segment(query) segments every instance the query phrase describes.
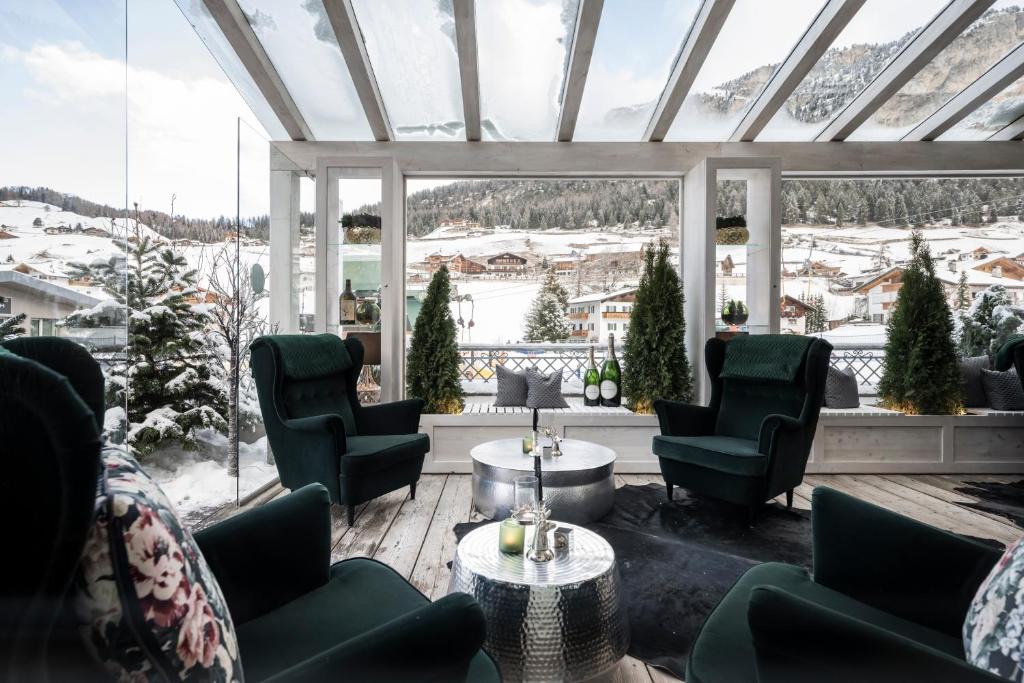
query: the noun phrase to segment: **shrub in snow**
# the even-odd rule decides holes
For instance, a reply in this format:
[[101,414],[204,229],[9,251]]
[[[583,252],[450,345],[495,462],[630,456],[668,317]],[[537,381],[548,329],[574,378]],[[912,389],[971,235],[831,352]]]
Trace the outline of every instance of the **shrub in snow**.
[[920,230],[914,229],[911,238],[911,259],[903,274],[902,283],[887,328],[883,374],[878,387],[882,406],[912,414],[957,414],[963,411],[961,379],[952,332],[953,322],[942,284],[935,275],[934,264],[928,247]]
[[996,284],[992,286],[977,296],[966,311],[958,313],[959,342],[958,349],[962,356],[969,357],[987,355],[992,359],[1009,336],[1017,332],[1024,320],[1024,309],[1014,306],[1004,286]]
[[676,271],[670,263],[668,243],[662,240],[656,249],[652,243],[646,246],[644,252],[644,265],[630,317],[629,333],[625,340],[623,361],[624,365],[622,392],[627,399],[627,408],[638,413],[652,413],[655,399],[690,401],[692,392],[692,377],[685,346],[685,321],[683,309],[683,289]]
[[451,292],[448,268],[442,265],[432,278],[420,311],[416,319],[411,340],[407,366],[408,395],[425,400],[424,413],[460,413],[465,405],[463,389],[460,382],[458,349],[456,341],[455,323],[452,318],[449,303]]

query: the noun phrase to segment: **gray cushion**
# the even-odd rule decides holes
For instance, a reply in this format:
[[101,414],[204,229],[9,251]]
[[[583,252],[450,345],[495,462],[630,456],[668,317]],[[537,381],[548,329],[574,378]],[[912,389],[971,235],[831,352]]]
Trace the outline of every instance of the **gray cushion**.
[[988,405],[985,390],[982,384],[981,371],[991,369],[991,364],[988,355],[975,356],[977,357],[964,358],[959,361],[959,367],[961,375],[961,382],[966,407],[980,407]]
[[568,406],[561,394],[562,375],[561,371],[549,375],[545,375],[534,369],[529,369],[526,373],[528,385],[528,395],[526,404],[528,408],[567,408]]
[[526,406],[528,394],[528,385],[526,373],[509,370],[499,364],[496,369],[497,375],[497,392],[494,405],[500,407],[509,407]]
[[860,406],[856,373],[848,366],[842,370],[829,365],[826,378],[824,404],[825,408],[856,408]]
[[1015,369],[1003,372],[982,369],[981,373],[984,390],[990,407],[997,410],[1024,410],[1024,391]]

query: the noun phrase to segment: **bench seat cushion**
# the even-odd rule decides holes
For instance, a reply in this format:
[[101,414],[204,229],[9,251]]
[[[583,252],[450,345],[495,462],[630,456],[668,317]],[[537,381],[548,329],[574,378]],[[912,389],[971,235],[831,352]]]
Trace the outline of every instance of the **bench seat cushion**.
[[346,438],[346,451],[341,460],[342,473],[346,475],[363,474],[389,469],[406,461],[423,457],[430,448],[429,438],[425,433],[410,434],[353,436]]

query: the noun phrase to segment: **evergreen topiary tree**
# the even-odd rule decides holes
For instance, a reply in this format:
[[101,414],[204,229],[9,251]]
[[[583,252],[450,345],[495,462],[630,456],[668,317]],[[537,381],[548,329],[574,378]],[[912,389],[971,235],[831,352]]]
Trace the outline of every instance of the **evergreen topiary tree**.
[[443,264],[432,277],[421,309],[416,319],[411,340],[407,368],[408,395],[425,400],[424,412],[449,414],[462,412],[465,403],[459,370],[460,361],[456,339],[456,331],[449,305],[451,289],[448,269]]
[[622,392],[627,399],[627,407],[637,413],[652,413],[654,399],[690,401],[692,392],[692,377],[685,346],[684,292],[677,273],[670,263],[668,243],[662,240],[656,248],[653,244],[646,246],[644,253],[644,266],[630,318],[629,332],[625,341],[623,360],[624,364]]
[[914,229],[911,239],[911,261],[903,273],[901,286],[887,328],[883,374],[878,389],[883,406],[910,414],[957,414],[962,412],[961,380],[953,338],[953,322],[941,281],[936,278],[932,256],[920,230]]
[[555,342],[568,338],[571,330],[571,325],[566,317],[566,311],[568,304],[568,294],[554,275],[553,271],[549,271],[546,275],[535,299],[527,316],[524,330],[525,338],[530,341],[542,341]]
[[958,348],[961,354],[966,357],[986,355],[993,359],[997,351],[1006,341],[1009,336],[1017,332],[1024,318],[1024,311],[1015,306],[1003,285],[994,285],[978,295],[965,312],[958,312],[958,320],[960,331]]

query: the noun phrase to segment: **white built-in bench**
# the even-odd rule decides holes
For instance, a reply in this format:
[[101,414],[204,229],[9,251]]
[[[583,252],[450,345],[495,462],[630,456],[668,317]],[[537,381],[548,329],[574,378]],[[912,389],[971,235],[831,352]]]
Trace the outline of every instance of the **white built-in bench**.
[[[994,411],[990,409],[971,409],[972,414],[960,416],[910,416],[875,406],[865,405],[855,409],[822,409],[807,471],[811,473],[1024,473],[1024,412]],[[494,407],[494,396],[470,396],[463,413],[455,415],[423,414],[420,429],[431,437],[432,448],[424,465],[424,472],[447,473],[468,473],[472,471],[471,449],[478,444],[493,439],[522,437],[530,431],[533,410],[522,407],[508,408]],[[655,415],[635,415],[625,408],[585,407],[581,397],[566,397],[569,408],[541,410],[541,425],[554,427],[563,437],[587,440],[606,445],[617,452],[616,471],[620,473],[659,473],[658,459],[649,451],[652,437],[660,432]]]

